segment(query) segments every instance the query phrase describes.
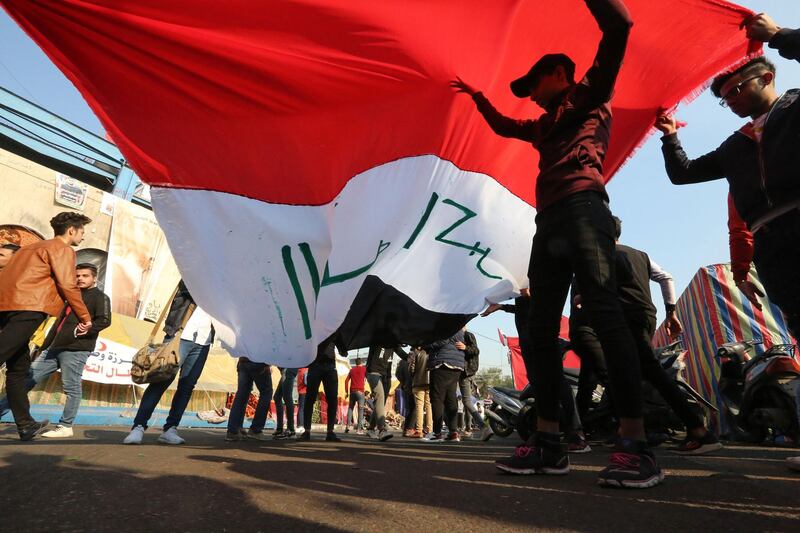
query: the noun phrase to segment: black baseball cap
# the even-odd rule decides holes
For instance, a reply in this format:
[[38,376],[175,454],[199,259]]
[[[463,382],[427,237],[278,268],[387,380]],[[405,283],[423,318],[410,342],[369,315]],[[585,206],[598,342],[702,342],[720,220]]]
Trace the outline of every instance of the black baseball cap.
[[575,64],[568,56],[562,53],[548,54],[541,57],[531,68],[525,75],[511,82],[510,87],[513,94],[519,98],[528,98],[531,92],[530,88],[537,79],[543,74],[548,74],[553,72],[557,66],[562,66],[570,80],[574,79]]

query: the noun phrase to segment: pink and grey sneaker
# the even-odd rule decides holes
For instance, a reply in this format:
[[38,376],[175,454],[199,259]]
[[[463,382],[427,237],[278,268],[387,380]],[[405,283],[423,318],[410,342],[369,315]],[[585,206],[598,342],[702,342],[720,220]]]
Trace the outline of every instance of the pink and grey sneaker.
[[567,454],[561,446],[556,435],[554,442],[549,442],[538,434],[525,443],[517,447],[511,457],[499,459],[495,462],[496,468],[507,473],[522,475],[544,474],[549,475],[566,475],[569,471],[569,459]]
[[621,438],[611,456],[609,465],[598,475],[598,484],[609,487],[642,489],[656,486],[664,480],[664,474],[658,465],[656,458],[644,442],[637,442]]

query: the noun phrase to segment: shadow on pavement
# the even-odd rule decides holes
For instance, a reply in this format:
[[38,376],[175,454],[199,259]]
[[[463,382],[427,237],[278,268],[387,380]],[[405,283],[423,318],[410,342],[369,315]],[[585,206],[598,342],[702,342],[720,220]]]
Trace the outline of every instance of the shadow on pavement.
[[515,440],[432,445],[397,437],[383,444],[363,437],[346,437],[343,443],[325,443],[317,433],[311,442],[281,441],[225,443],[221,430],[181,430],[188,443],[182,446],[154,445],[159,428],[149,430],[143,446],[119,446],[127,430],[85,428],[72,439],[21,443],[8,431],[0,431],[0,473],[4,507],[16,510],[4,521],[18,530],[215,531],[244,530],[315,531],[467,531],[500,528],[504,531],[539,529],[585,531],[695,531],[701,528],[730,531],[800,531],[800,476],[786,471],[782,460],[798,451],[731,446],[714,455],[688,458],[661,451],[659,456],[668,476],[664,485],[650,490],[626,491],[603,489],[596,485],[596,473],[607,464],[607,450],[572,457],[572,472],[567,476],[514,477],[497,473],[491,461],[512,452]]

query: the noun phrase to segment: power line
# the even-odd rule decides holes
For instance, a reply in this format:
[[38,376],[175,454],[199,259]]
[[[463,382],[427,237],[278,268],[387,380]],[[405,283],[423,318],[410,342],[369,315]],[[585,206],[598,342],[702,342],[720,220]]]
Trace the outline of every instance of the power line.
[[478,336],[497,343],[502,345],[502,343],[496,338],[490,337],[474,331],[470,330],[472,333]]
[[36,99],[23,83],[16,78],[11,70],[0,60],[0,65],[6,70],[11,77],[28,95],[32,101],[36,102]]

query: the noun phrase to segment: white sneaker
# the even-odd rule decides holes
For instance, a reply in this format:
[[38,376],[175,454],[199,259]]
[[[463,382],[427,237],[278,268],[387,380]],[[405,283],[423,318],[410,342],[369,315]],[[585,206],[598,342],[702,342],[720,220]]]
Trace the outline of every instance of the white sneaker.
[[487,422],[481,431],[480,436],[481,441],[487,441],[493,437],[494,435],[493,431],[488,423]]
[[141,444],[144,436],[145,428],[140,425],[136,425],[130,432],[127,437],[123,440],[123,444]]
[[298,427],[296,430],[296,435],[301,435],[306,432],[304,427]]
[[58,425],[53,429],[48,431],[42,434],[41,437],[46,438],[66,438],[73,437],[73,429],[70,427],[62,425]]
[[371,438],[376,439],[378,438],[378,434],[376,430],[374,429],[368,429],[367,432],[367,436]]
[[185,443],[185,439],[184,439],[178,435],[176,427],[171,427],[160,435],[157,440],[161,443],[173,445],[179,445]]
[[437,434],[432,432],[428,434],[424,437],[422,438],[423,442],[436,443],[440,443],[444,442],[444,438],[442,433]]

